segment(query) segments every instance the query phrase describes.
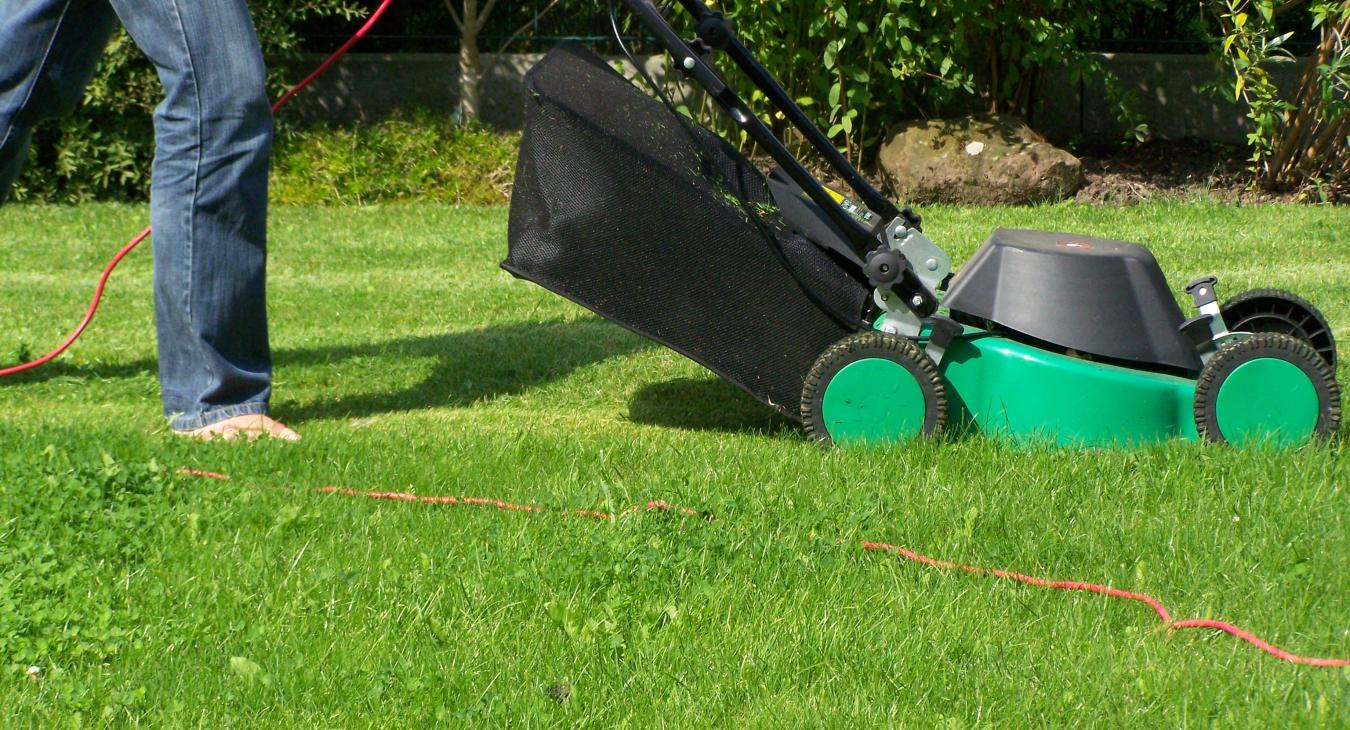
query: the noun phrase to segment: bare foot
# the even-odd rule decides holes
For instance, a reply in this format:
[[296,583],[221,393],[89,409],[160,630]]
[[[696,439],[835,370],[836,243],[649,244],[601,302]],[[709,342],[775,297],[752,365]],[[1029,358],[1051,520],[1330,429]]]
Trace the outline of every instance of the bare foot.
[[269,438],[293,442],[301,440],[300,434],[281,423],[265,415],[242,415],[209,425],[199,429],[173,432],[199,441],[210,441],[218,439],[225,441],[233,441],[242,436],[251,442],[265,436]]

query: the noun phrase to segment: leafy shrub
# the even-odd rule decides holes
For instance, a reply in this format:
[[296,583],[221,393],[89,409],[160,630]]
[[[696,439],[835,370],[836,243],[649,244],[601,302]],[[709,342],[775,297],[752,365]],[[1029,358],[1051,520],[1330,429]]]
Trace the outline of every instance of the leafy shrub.
[[45,669],[103,660],[119,651],[131,637],[131,627],[136,624],[134,606],[126,584],[128,574],[154,553],[153,528],[166,514],[163,505],[173,500],[178,490],[174,476],[156,463],[123,464],[106,455],[100,458],[75,457],[50,447],[40,455],[8,455],[0,459],[0,633],[0,669],[14,677],[32,664]]
[[[1268,189],[1280,191],[1308,187],[1327,187],[1333,195],[1350,193],[1350,4],[1342,0],[1319,0],[1311,3],[1264,0],[1209,0],[1224,34],[1221,55],[1232,76],[1229,86],[1235,100],[1244,105],[1253,128],[1248,138],[1256,180]],[[1286,31],[1292,15],[1315,32],[1316,41],[1311,61],[1306,64],[1292,93],[1283,92],[1270,77],[1271,66],[1296,62],[1286,45],[1296,31]]]
[[273,164],[272,199],[284,204],[363,204],[415,200],[481,205],[502,204],[508,201],[520,136],[458,125],[447,117],[421,113],[401,116],[372,125],[343,128],[313,128],[282,133]]
[[[993,4],[977,0],[728,0],[722,8],[737,21],[741,37],[782,80],[791,94],[826,122],[830,136],[855,159],[874,152],[890,124],[898,120],[979,110],[1027,116],[1035,99],[1042,68],[1067,64],[1074,75],[1102,75],[1102,69],[1080,50],[1083,41],[1116,33],[1115,20],[1141,7],[1154,7],[1156,0],[1134,0],[1108,7],[1084,0],[1009,0]],[[789,144],[794,140],[782,119],[774,123]],[[749,91],[752,102],[761,94]]]
[[[27,167],[12,191],[14,199],[80,203],[93,199],[144,199],[149,189],[150,167],[153,156],[153,109],[163,94],[153,67],[125,33],[120,31],[111,43],[79,109],[72,117],[38,126]],[[265,55],[274,58],[295,50],[299,42],[293,28],[309,18],[335,16],[351,18],[360,10],[354,0],[251,0],[250,7]],[[285,88],[285,81],[274,74],[268,81],[277,93]]]

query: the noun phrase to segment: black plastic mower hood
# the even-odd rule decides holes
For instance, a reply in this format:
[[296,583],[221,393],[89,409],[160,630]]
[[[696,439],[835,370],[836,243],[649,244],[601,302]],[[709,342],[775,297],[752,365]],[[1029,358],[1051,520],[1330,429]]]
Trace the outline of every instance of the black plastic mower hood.
[[1071,234],[1023,230],[997,229],[953,281],[944,303],[953,311],[989,321],[1044,342],[1083,353],[1121,361],[1193,371],[1202,366],[1193,346],[1177,330],[1185,319],[1154,256],[1142,245]]

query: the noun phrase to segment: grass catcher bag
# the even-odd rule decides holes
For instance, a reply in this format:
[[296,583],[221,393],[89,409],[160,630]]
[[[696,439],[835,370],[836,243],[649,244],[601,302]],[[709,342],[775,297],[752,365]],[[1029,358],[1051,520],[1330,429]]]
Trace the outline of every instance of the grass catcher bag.
[[696,361],[787,416],[796,419],[804,377],[819,354],[843,336],[862,329],[868,291],[815,244],[785,229],[771,198],[764,175],[716,134],[678,118],[660,102],[646,95],[581,44],[565,43],[552,50],[526,77],[527,113],[509,220],[509,255],[502,267]]

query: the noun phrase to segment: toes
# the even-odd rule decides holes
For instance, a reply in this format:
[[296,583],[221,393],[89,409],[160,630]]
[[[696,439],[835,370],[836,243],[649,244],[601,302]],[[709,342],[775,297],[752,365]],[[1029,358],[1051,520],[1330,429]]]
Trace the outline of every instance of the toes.
[[297,432],[281,423],[276,421],[272,421],[268,432],[271,437],[280,440],[291,442],[296,442],[301,440],[301,436]]
[[228,442],[238,440],[242,435],[250,444],[264,437],[290,442],[295,442],[301,440],[300,434],[285,425],[266,416],[259,415],[232,418],[192,432],[183,432],[188,436],[204,442],[219,440]]

